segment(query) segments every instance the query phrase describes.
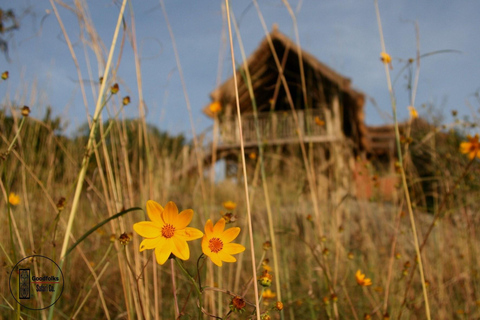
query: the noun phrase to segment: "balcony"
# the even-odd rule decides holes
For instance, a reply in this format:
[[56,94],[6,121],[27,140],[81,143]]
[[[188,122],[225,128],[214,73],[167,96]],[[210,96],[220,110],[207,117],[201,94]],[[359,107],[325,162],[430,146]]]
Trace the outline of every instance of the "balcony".
[[[339,135],[335,136],[329,109],[311,109],[309,110],[295,110],[299,123],[298,128],[295,122],[292,111],[286,111],[264,112],[258,113],[257,123],[253,114],[248,114],[242,115],[242,124],[244,147],[258,146],[257,131],[257,126],[262,143],[271,145],[276,144],[281,144],[298,143],[298,129],[301,133],[305,142],[325,142],[339,140]],[[219,127],[218,148],[223,149],[235,148],[240,146],[240,136],[237,119],[233,117],[229,119],[221,119],[219,122]],[[321,120],[317,124],[316,119]]]

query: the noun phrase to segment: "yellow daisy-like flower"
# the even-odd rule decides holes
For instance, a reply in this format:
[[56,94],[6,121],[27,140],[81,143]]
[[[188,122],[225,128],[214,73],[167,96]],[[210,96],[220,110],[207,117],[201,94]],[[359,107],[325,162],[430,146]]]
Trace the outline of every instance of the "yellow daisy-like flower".
[[463,154],[468,154],[469,159],[473,159],[475,157],[480,158],[480,147],[479,136],[477,133],[473,138],[469,135],[467,135],[467,137],[468,141],[465,141],[460,144],[460,152]]
[[222,261],[229,262],[236,262],[236,258],[231,255],[243,252],[246,248],[241,244],[231,243],[238,235],[240,232],[240,227],[235,227],[225,230],[225,219],[221,218],[214,226],[210,218],[205,225],[205,234],[202,240],[202,252],[211,259],[214,264],[221,267],[222,265]]
[[419,117],[418,114],[417,110],[412,106],[409,106],[408,109],[409,109],[410,117],[413,119],[415,119]]
[[9,195],[8,202],[9,200],[10,205],[14,206],[18,206],[16,205],[20,204],[20,197],[16,194],[12,192]]
[[382,52],[380,53],[381,61],[386,64],[390,64],[392,60],[390,55],[389,54],[385,52]]
[[216,114],[222,110],[222,107],[220,102],[218,101],[214,101],[209,105],[209,109],[212,114]]
[[363,275],[360,269],[358,269],[355,275],[357,283],[361,286],[368,286],[372,285],[372,282],[370,278],[366,278],[366,276],[364,273]]
[[150,200],[146,204],[147,213],[151,221],[145,221],[134,224],[133,228],[139,235],[145,238],[140,245],[140,251],[148,249],[155,249],[156,260],[158,264],[163,265],[171,254],[183,260],[188,260],[190,256],[190,251],[187,242],[193,240],[201,238],[204,234],[196,228],[187,227],[191,221],[194,213],[192,209],[188,209],[178,213],[178,208],[174,202],[168,202],[164,209],[161,205],[154,201]]
[[276,297],[276,293],[272,292],[271,289],[267,289],[263,291],[262,296],[263,299],[272,299]]
[[224,208],[230,211],[232,211],[236,208],[237,204],[235,202],[231,201],[225,201],[227,202],[223,202],[223,204]]

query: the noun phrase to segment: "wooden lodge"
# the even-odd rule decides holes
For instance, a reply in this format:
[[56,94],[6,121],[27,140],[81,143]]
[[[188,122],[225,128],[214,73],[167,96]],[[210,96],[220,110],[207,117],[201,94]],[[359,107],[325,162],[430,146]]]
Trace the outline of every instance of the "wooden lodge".
[[[355,157],[365,155],[369,150],[369,139],[364,121],[364,105],[365,97],[363,93],[352,88],[350,79],[346,78],[319,61],[314,56],[302,50],[290,39],[274,28],[247,60],[248,71],[243,64],[237,71],[237,77],[244,145],[248,149],[253,150],[258,148],[259,143],[265,146],[275,145],[279,146],[298,145],[301,139],[304,144],[315,143],[315,151],[320,150],[317,159],[323,175],[330,181],[334,177],[336,187],[350,188],[350,184]],[[240,138],[237,118],[234,80],[232,76],[210,94],[212,103],[203,109],[205,114],[215,120],[216,132],[214,139],[218,157],[227,159],[227,172],[230,165],[238,163],[238,152],[240,148]],[[254,98],[250,95],[247,76],[249,74]],[[302,86],[302,71],[300,67],[300,58],[302,62],[304,83]],[[257,111],[257,120],[254,114],[254,105]],[[260,135],[260,141],[257,136],[257,127]]]
[[[253,112],[255,102],[258,115],[258,123],[263,143],[276,144],[298,143],[297,126],[292,113],[296,113],[298,120],[298,127],[305,142],[332,142],[347,138],[351,140],[356,151],[360,152],[366,149],[366,129],[364,125],[363,107],[365,98],[364,94],[351,88],[350,79],[344,77],[316,59],[310,54],[297,48],[296,44],[276,29],[269,34],[271,41],[266,36],[257,49],[247,60],[248,69],[251,79],[255,101],[250,96],[244,67],[237,69],[237,77],[245,147],[258,145]],[[220,132],[218,148],[238,148],[240,141],[236,111],[234,80],[232,76],[210,94],[212,101],[221,105],[221,110],[218,114]],[[299,54],[303,61],[306,95],[302,91],[302,84],[299,60]],[[215,118],[208,105],[203,111],[208,117]],[[282,69],[288,88],[282,83],[280,69]]]

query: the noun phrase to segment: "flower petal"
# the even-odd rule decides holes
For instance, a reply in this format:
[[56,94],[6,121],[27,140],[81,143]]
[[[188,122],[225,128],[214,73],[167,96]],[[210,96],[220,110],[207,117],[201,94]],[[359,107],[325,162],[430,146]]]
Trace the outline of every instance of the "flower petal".
[[468,153],[470,149],[471,145],[471,143],[469,142],[462,142],[460,145],[460,152],[464,154]]
[[168,202],[163,212],[162,218],[163,216],[163,221],[167,224],[172,224],[177,230],[177,226],[175,224],[177,220],[178,213],[178,209],[175,203],[171,201],[169,202]]
[[235,243],[227,243],[226,245],[225,243],[222,251],[224,251],[229,254],[237,254],[242,252],[245,251],[245,247],[242,245]]
[[202,239],[202,244],[201,242],[202,250],[202,251],[205,255],[210,256],[211,252],[208,247],[208,242],[209,240],[205,234]]
[[193,217],[194,212],[193,211],[192,209],[188,209],[181,212],[180,213],[180,214],[176,216],[176,221],[175,226],[177,230],[186,228],[190,223]]
[[166,239],[167,238],[161,237],[158,237],[154,238],[148,238],[143,240],[140,245],[140,252],[141,252],[148,249],[152,249],[163,246]]
[[213,228],[213,233],[220,236],[221,234],[224,230],[225,226],[225,222],[226,222],[224,218],[220,218]]
[[205,234],[210,237],[213,233],[213,224],[211,220],[209,219],[208,219],[205,225]]
[[215,253],[211,253],[209,256],[212,262],[216,265],[220,267],[222,266],[222,262],[220,258],[219,259],[219,255]]
[[159,226],[156,223],[148,221],[141,221],[143,222],[136,223],[133,225],[133,229],[141,236],[145,238],[155,238],[161,236],[161,230]]
[[235,262],[237,261],[236,258],[226,252],[224,251],[226,250],[221,250],[218,254],[219,259],[226,262]]
[[152,200],[148,200],[146,205],[147,213],[149,217],[152,222],[162,223],[163,226],[162,214],[164,210],[164,208],[158,203]]
[[224,243],[228,243],[232,241],[237,237],[240,232],[241,229],[238,227],[233,227],[224,231],[222,235],[222,239]]
[[189,247],[186,241],[178,237],[172,237],[171,239],[173,244],[172,253],[179,258],[183,260],[188,260],[190,256],[190,252]]
[[175,232],[175,236],[180,238],[186,241],[190,241],[198,239],[202,237],[203,236],[203,232],[195,228],[189,227],[186,228],[181,230],[178,230]]
[[163,265],[169,257],[172,252],[173,247],[173,243],[170,239],[166,239],[166,240],[163,246],[155,248],[155,252],[156,258],[158,264]]

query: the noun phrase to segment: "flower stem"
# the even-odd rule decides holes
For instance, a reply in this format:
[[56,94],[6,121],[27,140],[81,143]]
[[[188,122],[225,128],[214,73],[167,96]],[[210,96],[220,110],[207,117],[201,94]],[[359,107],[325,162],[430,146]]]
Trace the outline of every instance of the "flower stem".
[[195,280],[183,266],[180,262],[176,257],[172,258],[174,259],[179,267],[182,271],[190,280],[194,286],[196,290],[198,298],[198,309],[199,307],[198,319],[203,319],[202,306],[202,291],[201,289]]

